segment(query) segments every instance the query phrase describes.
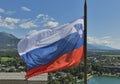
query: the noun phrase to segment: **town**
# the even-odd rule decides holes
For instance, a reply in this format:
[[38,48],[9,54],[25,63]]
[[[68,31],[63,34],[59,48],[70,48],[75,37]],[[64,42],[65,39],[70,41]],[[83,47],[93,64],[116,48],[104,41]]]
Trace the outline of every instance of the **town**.
[[[118,50],[88,50],[87,57],[87,70],[88,78],[95,76],[104,76],[102,75],[113,76],[120,77],[120,51]],[[84,62],[82,61],[78,66],[74,67],[64,70],[58,71],[51,73],[48,74],[48,84],[61,84],[61,82],[65,84],[79,82],[83,81],[84,73]],[[27,68],[26,64],[25,64],[16,51],[12,52],[13,53],[7,52],[2,52],[1,50],[0,55],[0,72],[26,72]]]

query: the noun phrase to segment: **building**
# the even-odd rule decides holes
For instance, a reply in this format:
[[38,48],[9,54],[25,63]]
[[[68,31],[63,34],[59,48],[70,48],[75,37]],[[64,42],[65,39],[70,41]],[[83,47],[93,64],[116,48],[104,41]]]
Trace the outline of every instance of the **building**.
[[102,66],[106,69],[109,69],[111,71],[120,72],[120,66]]
[[47,72],[46,74],[41,74],[41,75],[30,78],[27,82],[24,77],[25,75],[25,73],[21,72],[23,73],[16,73],[18,72],[14,73],[9,73],[5,72],[7,73],[0,73],[0,84],[47,84],[48,76]]

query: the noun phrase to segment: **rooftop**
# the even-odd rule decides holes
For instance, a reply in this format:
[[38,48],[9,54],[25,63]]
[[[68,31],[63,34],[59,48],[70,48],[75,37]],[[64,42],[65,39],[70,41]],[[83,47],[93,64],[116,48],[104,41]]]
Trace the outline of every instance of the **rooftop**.
[[[17,73],[18,72],[9,73],[5,72],[7,73],[0,73],[0,80],[25,80],[25,77],[26,73],[25,72]],[[36,80],[43,81],[47,81],[48,77],[48,74],[46,73],[44,74],[40,74],[42,75],[35,76],[31,78],[28,79],[30,80]]]

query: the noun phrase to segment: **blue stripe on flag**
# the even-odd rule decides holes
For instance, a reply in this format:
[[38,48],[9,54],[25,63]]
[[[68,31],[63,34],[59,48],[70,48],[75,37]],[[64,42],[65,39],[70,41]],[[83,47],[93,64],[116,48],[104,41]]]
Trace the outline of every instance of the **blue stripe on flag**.
[[84,35],[81,39],[80,36],[77,31],[76,33],[74,33],[70,35],[69,35],[65,38],[58,41],[50,45],[43,47],[35,49],[26,53],[27,54],[22,55],[23,60],[27,63],[28,67],[28,69],[29,69],[39,66],[46,64],[50,62],[59,56],[71,51],[82,46],[83,46],[83,39]]

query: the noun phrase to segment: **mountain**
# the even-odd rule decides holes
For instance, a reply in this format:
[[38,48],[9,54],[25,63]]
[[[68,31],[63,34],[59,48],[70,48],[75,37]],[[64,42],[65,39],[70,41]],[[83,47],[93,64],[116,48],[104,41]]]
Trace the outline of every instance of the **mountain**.
[[109,46],[102,45],[94,44],[87,44],[87,47],[90,51],[91,49],[94,50],[117,50],[117,49],[109,47]]
[[14,35],[4,32],[0,32],[0,51],[13,50],[15,50],[17,48],[17,44],[19,40],[19,39],[14,36]]

